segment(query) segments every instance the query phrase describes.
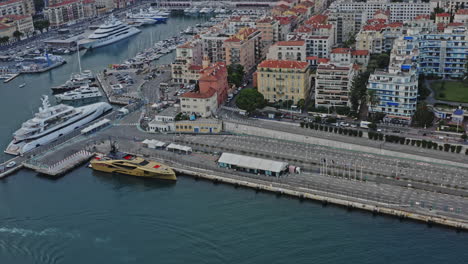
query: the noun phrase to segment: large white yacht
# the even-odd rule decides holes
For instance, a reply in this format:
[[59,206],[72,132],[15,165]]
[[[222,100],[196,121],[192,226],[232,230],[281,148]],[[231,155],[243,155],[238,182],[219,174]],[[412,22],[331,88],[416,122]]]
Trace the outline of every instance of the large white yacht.
[[90,87],[89,85],[85,85],[72,91],[69,91],[62,94],[56,95],[55,94],[56,99],[60,101],[70,101],[91,98],[101,97],[102,95],[98,87]]
[[23,123],[20,129],[13,133],[13,139],[4,152],[14,155],[20,155],[37,147],[48,143],[79,128],[88,123],[96,119],[106,112],[113,108],[107,103],[102,102],[76,108],[74,107],[62,104],[51,106],[47,96],[42,96],[42,106],[33,118]]
[[137,34],[142,31],[138,29],[120,21],[112,15],[104,23],[90,35],[85,39],[79,41],[79,46],[89,49],[96,48],[111,44],[116,42],[127,38]]

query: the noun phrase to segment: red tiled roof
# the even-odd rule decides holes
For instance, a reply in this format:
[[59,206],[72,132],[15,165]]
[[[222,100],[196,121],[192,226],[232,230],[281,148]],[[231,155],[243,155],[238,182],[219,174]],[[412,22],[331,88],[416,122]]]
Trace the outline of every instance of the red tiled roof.
[[310,28],[310,27],[306,25],[303,25],[299,27],[295,30],[295,32],[304,33],[308,33],[312,32],[312,28]]
[[305,23],[307,24],[322,23],[322,24],[326,22],[328,18],[328,16],[322,14],[318,14],[316,15],[315,15],[308,19]]
[[292,8],[291,11],[295,11],[294,12],[303,14],[307,13],[307,9],[303,8],[298,7],[300,8],[295,7],[297,8]]
[[257,66],[260,68],[279,68],[286,69],[284,68],[291,69],[303,69],[308,67],[308,63],[306,62],[295,61],[277,60],[264,60]]
[[316,5],[312,2],[308,1],[303,1],[299,4],[302,5],[307,6],[308,7],[312,7]]
[[354,50],[350,53],[354,56],[365,56],[369,55],[369,51],[367,50]]
[[84,4],[96,3],[95,2],[95,0],[84,0],[83,3]]
[[237,34],[234,35],[225,40],[225,42],[238,42],[247,39],[247,37],[256,32],[257,30],[258,29],[245,27],[240,29]]
[[332,49],[331,53],[341,54],[345,54],[350,53],[350,49],[348,48],[334,48],[336,49]]
[[5,29],[13,27],[13,25],[8,25],[0,23],[0,29]]
[[226,64],[223,62],[217,62],[202,70],[202,75],[199,80],[217,80],[226,76],[222,76],[225,72],[227,77],[227,71]]
[[319,58],[316,56],[308,56],[310,57],[306,57],[307,62],[309,60],[316,60]]
[[326,58],[320,58],[316,61],[320,64],[321,63],[327,63],[331,60],[330,59]]
[[312,27],[316,29],[318,29],[325,28],[330,29],[332,28],[332,24],[313,24]]
[[270,23],[274,21],[276,21],[271,17],[267,17],[260,19],[255,22],[259,23]]
[[207,92],[203,93],[197,92],[188,92],[181,95],[181,97],[188,98],[202,98],[206,99],[207,98],[211,98],[216,92],[216,90],[210,87]]
[[457,22],[452,22],[454,23],[450,23],[446,26],[450,27],[454,27],[463,26],[464,24],[465,23]]
[[448,13],[439,13],[435,15],[438,17],[448,17],[452,16]]
[[280,46],[303,46],[305,43],[306,42],[302,40],[298,40],[296,41],[281,41],[277,42],[277,45]]
[[419,15],[415,17],[415,20],[428,19],[430,19],[430,15]]
[[22,0],[12,0],[8,1],[0,2],[0,6],[5,5],[12,4],[10,3],[22,2]]
[[191,65],[187,68],[190,70],[201,70],[204,68],[200,65]]
[[62,6],[70,4],[76,3],[80,0],[68,0],[66,1],[57,3],[53,5],[49,5],[48,7],[50,8]]
[[377,10],[374,14],[374,15],[383,14],[389,16],[390,16],[390,10]]
[[455,13],[458,15],[468,15],[468,9],[460,9]]
[[438,23],[437,26],[437,30],[439,31],[443,31],[445,29],[446,25],[443,23]]
[[12,14],[10,15],[6,15],[2,17],[0,17],[0,19],[4,18],[8,18],[13,20],[17,20],[24,19],[32,16],[28,15],[20,15]]

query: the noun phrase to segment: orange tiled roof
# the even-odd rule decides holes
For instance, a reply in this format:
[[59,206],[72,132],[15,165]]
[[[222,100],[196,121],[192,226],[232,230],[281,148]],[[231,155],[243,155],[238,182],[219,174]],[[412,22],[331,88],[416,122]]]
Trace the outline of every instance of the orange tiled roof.
[[351,54],[354,56],[365,56],[369,55],[369,51],[367,50],[355,50],[351,51]]
[[350,53],[350,49],[348,48],[335,48],[334,50],[333,48],[331,52],[333,53],[340,54],[345,54]]
[[181,97],[188,98],[211,98],[216,92],[216,90],[210,87],[207,92],[203,93],[197,92],[188,92],[181,95]]
[[277,42],[277,45],[280,46],[303,46],[305,43],[306,42],[302,40],[298,40],[296,41],[281,41]]
[[456,13],[456,14],[461,15],[468,15],[468,9],[459,9]]
[[295,61],[277,60],[265,60],[259,64],[258,67],[261,68],[273,68],[292,69],[303,69],[308,67],[308,63],[306,62]]
[[428,19],[430,19],[430,15],[419,15],[415,17],[415,20]]
[[237,34],[233,35],[224,41],[229,42],[238,42],[246,39],[252,34],[257,31],[257,29],[245,27],[240,29]]
[[448,13],[439,13],[435,15],[438,17],[448,17],[452,16]]

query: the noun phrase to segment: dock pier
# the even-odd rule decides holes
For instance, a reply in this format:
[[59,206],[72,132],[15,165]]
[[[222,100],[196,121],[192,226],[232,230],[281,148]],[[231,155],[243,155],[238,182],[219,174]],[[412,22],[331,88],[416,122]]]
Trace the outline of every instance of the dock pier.
[[291,186],[273,186],[273,184],[266,182],[263,183],[237,179],[212,174],[208,171],[204,172],[200,172],[195,169],[178,167],[180,168],[173,168],[178,174],[187,175],[195,178],[208,180],[214,183],[222,183],[232,185],[236,188],[240,186],[253,189],[257,192],[263,191],[273,193],[279,196],[284,195],[299,199],[300,201],[311,200],[319,202],[323,205],[333,204],[339,206],[352,210],[357,209],[370,212],[375,216],[380,214],[387,215],[399,218],[401,221],[405,219],[414,220],[419,222],[423,222],[429,225],[437,225],[444,226],[455,229],[459,231],[463,230],[468,231],[468,222],[453,218],[438,216],[431,216],[413,212],[406,211],[399,209],[392,208],[388,205],[383,203],[380,205],[374,205],[364,202],[350,201],[345,196],[341,197],[332,197],[321,193],[323,192],[318,190],[299,188],[302,190],[296,190]]
[[82,150],[77,152],[58,162],[51,165],[42,164],[37,162],[29,161],[23,162],[23,167],[31,169],[41,174],[44,174],[50,176],[57,177],[62,175],[86,162],[96,154],[85,150]]

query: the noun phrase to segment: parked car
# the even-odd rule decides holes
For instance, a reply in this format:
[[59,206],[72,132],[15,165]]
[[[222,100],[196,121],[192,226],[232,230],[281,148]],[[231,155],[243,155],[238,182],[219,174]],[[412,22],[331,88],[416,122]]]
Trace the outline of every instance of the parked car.
[[7,168],[11,168],[15,166],[16,164],[16,162],[14,161],[9,162],[6,166]]

